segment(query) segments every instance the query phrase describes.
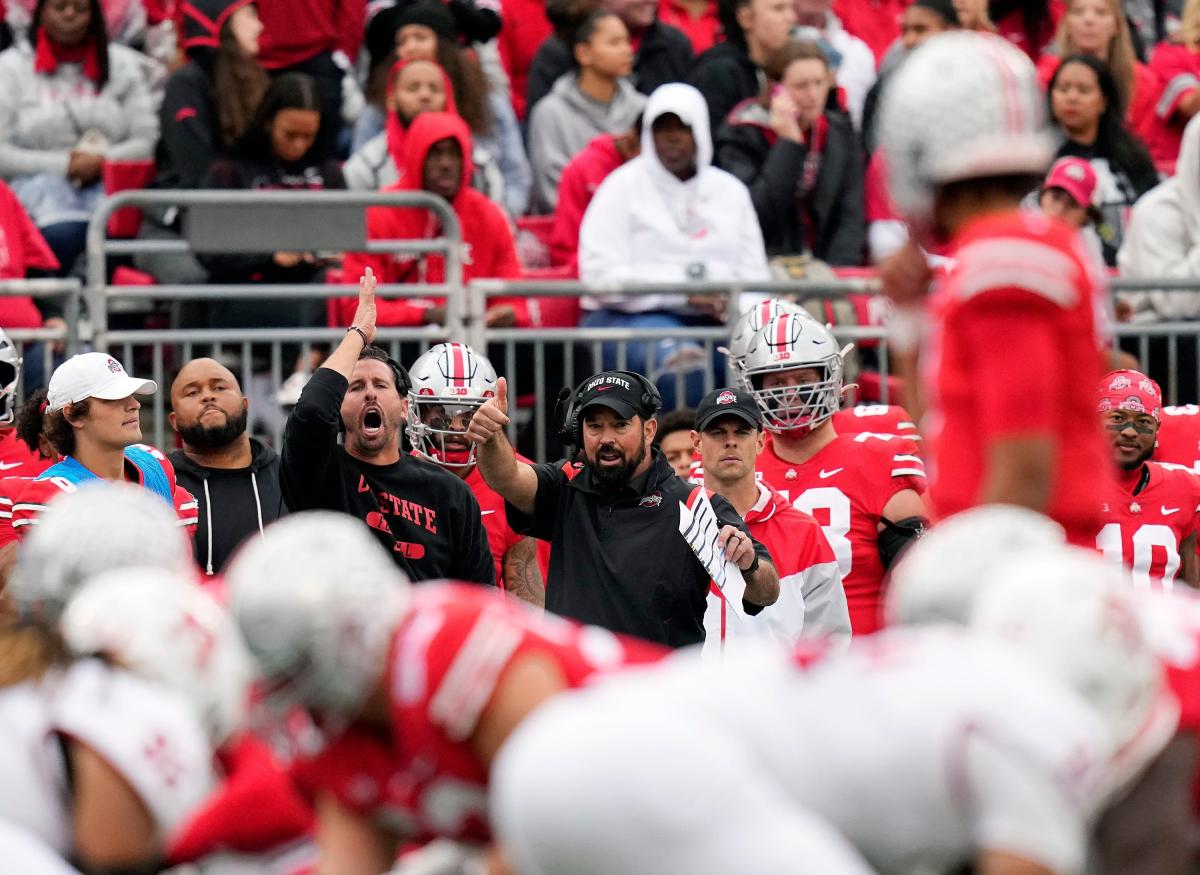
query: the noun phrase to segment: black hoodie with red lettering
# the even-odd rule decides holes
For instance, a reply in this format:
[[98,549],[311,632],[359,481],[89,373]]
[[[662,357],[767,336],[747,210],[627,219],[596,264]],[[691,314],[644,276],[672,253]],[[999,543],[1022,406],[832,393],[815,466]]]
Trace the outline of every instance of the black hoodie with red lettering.
[[362,519],[412,581],[450,579],[495,585],[494,563],[478,503],[467,484],[453,473],[403,452],[398,462],[388,465],[369,464],[352,457],[337,440],[341,427],[340,408],[349,382],[340,374],[328,368],[318,368],[306,386],[287,423],[282,451],[281,484],[285,502],[291,511],[326,510],[344,512]]

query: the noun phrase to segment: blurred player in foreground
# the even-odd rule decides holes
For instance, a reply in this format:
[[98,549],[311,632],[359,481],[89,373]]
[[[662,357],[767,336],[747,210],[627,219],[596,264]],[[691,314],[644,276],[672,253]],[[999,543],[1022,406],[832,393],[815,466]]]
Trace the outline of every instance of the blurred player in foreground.
[[1092,817],[1171,735],[1177,713],[1154,656],[1140,635],[1133,600],[1116,571],[1095,556],[1059,547],[988,582],[973,614],[974,630],[897,630],[854,641],[843,655],[732,654],[715,673],[692,652],[653,667],[620,675],[550,701],[517,730],[492,769],[492,808],[501,844],[522,875],[686,872],[818,873],[826,870],[807,866],[804,833],[790,831],[791,817],[814,814],[832,826],[880,873],[947,872],[966,866],[991,875],[1076,875],[1083,872]]
[[[926,456],[935,475],[929,486],[934,514],[940,518],[979,504],[1008,503],[1046,513],[1064,526],[1072,543],[1091,547],[1100,524],[1099,511],[1107,466],[1090,399],[1104,347],[1103,280],[1075,227],[1020,208],[1022,197],[1037,187],[1054,154],[1055,142],[1046,120],[1045,97],[1028,57],[994,35],[962,32],[934,36],[896,73],[885,96],[881,122],[894,199],[913,231],[914,240],[881,268],[886,290],[897,305],[892,341],[898,352],[911,356],[920,346],[920,401]],[[945,241],[955,264],[926,300],[931,275],[919,245]]]
[[539,615],[496,591],[452,583],[412,587],[361,523],[339,513],[302,513],[269,527],[264,538],[245,545],[227,573],[232,610],[264,677],[267,713],[284,714],[297,707],[307,711],[324,737],[325,746],[297,766],[298,779],[315,800],[323,871],[345,875],[377,875],[391,866],[399,839],[440,836],[482,845],[492,836],[486,793],[490,765],[514,728],[545,700],[604,671],[661,656],[658,647],[623,640],[605,631]]
[[1108,437],[1118,480],[1102,503],[1103,523],[1096,536],[1095,545],[1108,558],[1131,569],[1134,584],[1171,586],[1177,575],[1193,587],[1200,584],[1200,570],[1196,557],[1197,533],[1200,526],[1200,474],[1177,465],[1161,464],[1153,459],[1162,415],[1161,391],[1157,383],[1138,371],[1113,371],[1104,377],[1096,390],[1097,412]]

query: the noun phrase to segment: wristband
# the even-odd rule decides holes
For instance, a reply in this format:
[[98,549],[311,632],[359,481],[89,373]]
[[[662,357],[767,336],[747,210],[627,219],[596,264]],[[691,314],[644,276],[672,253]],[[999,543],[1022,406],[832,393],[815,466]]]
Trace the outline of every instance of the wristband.
[[752,564],[749,568],[742,570],[743,577],[750,576],[757,572],[760,566],[760,557],[756,552],[754,555],[754,560]]
[[364,332],[358,326],[352,326],[347,329],[347,334],[352,331],[357,333],[362,340],[364,349],[370,346],[370,342]]

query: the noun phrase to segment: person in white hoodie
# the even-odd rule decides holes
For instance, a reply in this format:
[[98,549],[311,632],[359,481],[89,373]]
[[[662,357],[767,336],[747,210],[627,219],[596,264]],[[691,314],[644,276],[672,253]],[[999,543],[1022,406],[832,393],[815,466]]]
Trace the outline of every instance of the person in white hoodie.
[[[734,176],[711,165],[713,151],[706,100],[694,86],[671,82],[653,91],[643,116],[641,154],[614,171],[600,185],[585,214],[580,231],[579,260],[580,277],[586,282],[764,281],[770,278],[761,230],[747,187]],[[583,327],[665,328],[718,324],[724,299],[678,294],[585,296]],[[667,410],[675,404],[676,370],[686,371],[688,403],[693,407],[703,394],[703,369],[709,365],[699,343],[659,340],[649,361],[648,344],[629,343],[624,366],[649,375],[659,383]],[[604,344],[604,368],[616,367],[616,344]]]

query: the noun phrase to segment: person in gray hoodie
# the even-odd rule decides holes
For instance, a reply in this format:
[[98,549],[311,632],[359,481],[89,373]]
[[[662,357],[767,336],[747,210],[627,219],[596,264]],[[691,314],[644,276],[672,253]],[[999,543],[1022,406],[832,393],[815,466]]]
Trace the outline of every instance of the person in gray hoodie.
[[168,456],[175,468],[177,481],[197,497],[199,522],[195,533],[195,553],[198,565],[209,575],[218,574],[244,540],[262,532],[267,525],[286,513],[280,485],[280,457],[272,448],[246,433],[248,404],[233,373],[212,358],[198,358],[183,365],[172,385],[170,422],[183,446]]
[[556,80],[551,92],[534,106],[529,125],[529,155],[534,177],[530,208],[536,213],[552,213],[557,203],[557,188],[564,166],[595,137],[607,133],[627,131],[644,107],[645,97],[636,91],[629,79],[634,55],[628,32],[620,18],[612,12],[596,11],[585,16],[575,29],[571,39],[575,69]]

